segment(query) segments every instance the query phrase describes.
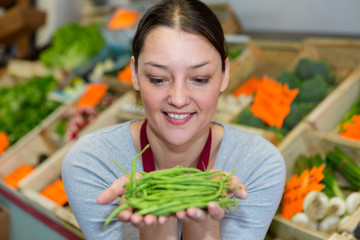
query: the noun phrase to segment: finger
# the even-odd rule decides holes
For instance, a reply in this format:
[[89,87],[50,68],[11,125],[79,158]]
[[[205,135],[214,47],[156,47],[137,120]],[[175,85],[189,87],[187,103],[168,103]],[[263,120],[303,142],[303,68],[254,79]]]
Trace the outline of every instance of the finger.
[[206,216],[206,215],[203,210],[200,209],[195,207],[191,207],[186,210],[186,212],[188,217],[193,220],[197,221],[201,221],[205,220]]
[[133,215],[132,213],[131,219],[131,223],[132,223],[134,227],[139,228],[143,227],[144,225],[144,221],[142,220],[144,220],[143,216],[136,213],[134,213]]
[[188,222],[192,220],[187,216],[187,214],[185,210],[179,210],[181,211],[177,211],[176,214],[175,214],[178,219],[184,222]]
[[208,213],[211,217],[211,218],[215,220],[219,220],[223,218],[225,214],[224,208],[223,210],[216,202],[209,202],[207,207],[208,211]]
[[232,190],[228,193],[232,193],[236,198],[241,199],[246,199],[248,194],[247,193],[247,189],[245,185],[241,183],[239,179],[235,176],[232,176],[230,186],[235,186],[239,188],[237,188]]
[[159,216],[158,218],[158,222],[161,224],[165,224],[169,219],[169,217],[167,216]]
[[[125,190],[123,187],[125,185],[130,181],[128,175],[124,175],[113,182],[111,186],[103,191],[97,198],[96,200],[98,204],[108,204],[115,200],[115,199],[123,194]],[[136,172],[135,174],[135,178],[137,179],[141,177],[143,175],[140,173]]]
[[155,225],[157,221],[157,219],[155,215],[149,214],[144,217],[144,221],[145,225],[152,226],[150,225]]
[[123,176],[113,182],[111,186],[103,191],[97,198],[96,200],[98,204],[108,204],[114,201],[115,199],[123,194],[125,190],[123,187],[123,186],[129,182],[129,180],[128,176]]
[[133,212],[131,207],[130,207],[126,209],[125,209],[118,214],[118,219],[123,222],[127,222],[131,220],[131,217]]

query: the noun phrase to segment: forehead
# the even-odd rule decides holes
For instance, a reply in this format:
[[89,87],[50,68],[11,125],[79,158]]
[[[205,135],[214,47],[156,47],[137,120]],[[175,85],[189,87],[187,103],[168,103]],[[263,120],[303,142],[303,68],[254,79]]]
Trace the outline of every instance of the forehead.
[[186,57],[188,62],[189,61],[201,58],[219,58],[221,61],[220,55],[215,48],[206,38],[200,35],[187,32],[181,30],[168,27],[157,27],[150,31],[145,39],[143,47],[139,59],[142,56],[146,58],[157,59],[172,58],[171,56],[182,58]]

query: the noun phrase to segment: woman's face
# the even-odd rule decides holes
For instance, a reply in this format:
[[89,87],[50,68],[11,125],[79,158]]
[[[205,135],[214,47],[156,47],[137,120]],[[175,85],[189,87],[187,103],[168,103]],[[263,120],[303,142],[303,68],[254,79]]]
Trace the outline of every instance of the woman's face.
[[134,64],[134,60],[132,57],[132,79],[135,90],[140,91],[145,111],[152,133],[171,144],[178,145],[185,144],[195,138],[200,137],[208,133],[209,124],[215,111],[219,95],[227,87],[228,81],[229,64],[226,60],[226,71],[222,73],[221,60],[220,54],[217,51],[204,37],[179,30],[166,27],[157,27],[150,32],[146,38],[138,60],[138,69],[135,73]]

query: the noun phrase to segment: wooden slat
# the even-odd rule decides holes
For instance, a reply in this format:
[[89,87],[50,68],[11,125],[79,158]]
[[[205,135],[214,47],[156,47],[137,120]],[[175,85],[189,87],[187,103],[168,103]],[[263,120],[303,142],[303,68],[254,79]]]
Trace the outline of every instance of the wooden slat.
[[340,234],[336,233],[335,233],[327,240],[356,240],[351,234],[345,233]]
[[273,233],[275,234],[277,238],[278,237],[284,240],[325,240],[329,238],[329,235],[318,231],[313,230],[291,222],[279,216],[275,216],[270,226],[269,232]]
[[14,0],[1,0],[0,3],[0,7],[4,7],[6,8],[11,6],[15,4],[16,1]]
[[[294,175],[294,165],[297,159],[301,155],[312,156],[318,153],[319,154],[324,157],[327,152],[334,149],[334,146],[340,144],[326,141],[322,138],[318,138],[312,127],[308,123],[303,121],[279,144],[278,148],[282,154],[285,160],[287,171],[287,181]],[[288,239],[328,239],[330,236],[319,231],[308,229],[292,222],[278,215],[273,220],[270,230],[271,233],[281,238]],[[352,159],[360,159],[360,152],[356,148],[340,146]],[[359,221],[359,212],[351,217],[355,219],[351,225],[349,221],[348,233],[351,233]],[[346,185],[346,181],[339,173],[335,176],[340,185]]]
[[9,44],[15,43],[16,39],[21,36],[28,34],[32,32],[37,28],[45,23],[45,18],[46,14],[43,12],[29,7],[21,6],[16,6],[5,12],[5,14],[0,17],[0,43]]
[[346,223],[345,222],[344,230],[348,233],[353,234],[356,238],[360,239],[360,206],[350,217]]
[[310,113],[306,118],[306,121],[312,125],[316,130],[323,131],[331,131],[341,120],[349,110],[355,102],[357,100],[360,98],[360,65],[352,74],[343,81],[328,97],[317,106],[315,110]]

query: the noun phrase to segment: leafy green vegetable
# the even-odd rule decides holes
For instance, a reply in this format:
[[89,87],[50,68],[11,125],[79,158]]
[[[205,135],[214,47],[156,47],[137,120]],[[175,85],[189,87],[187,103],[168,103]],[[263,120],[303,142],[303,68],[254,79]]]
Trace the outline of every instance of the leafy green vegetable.
[[316,103],[310,102],[293,102],[291,105],[291,109],[289,114],[288,115],[285,119],[283,125],[283,127],[289,130],[293,128],[316,106]]
[[241,55],[239,54],[241,54],[243,50],[242,47],[238,46],[230,46],[228,50],[228,55],[230,63],[231,62],[239,56]]
[[281,75],[279,75],[276,79],[277,81],[283,84],[288,84],[289,88],[291,89],[298,88],[301,83],[301,81],[298,76],[294,73],[288,70],[284,70]]
[[316,154],[312,156],[310,156],[300,155],[297,159],[294,166],[294,172],[299,176],[306,169],[310,171],[314,166],[318,167],[323,164],[325,164],[325,167],[323,171],[324,177],[322,181],[320,183],[324,184],[324,189],[321,191],[324,192],[329,198],[336,197],[334,196],[339,197],[343,199],[345,199],[344,195],[335,177],[334,171],[330,164],[326,164],[325,159],[324,159],[319,155],[321,154]]
[[253,115],[252,110],[251,112],[250,107],[247,107],[243,109],[243,110],[235,121],[236,123],[262,129],[271,131],[276,133],[277,137],[280,139],[281,139],[287,134],[287,130],[283,128],[284,129],[279,129],[276,127],[270,126],[266,124],[259,118]]
[[350,158],[343,150],[336,146],[332,152],[331,151],[326,154],[326,163],[332,167],[332,168],[337,170],[358,190],[360,190],[360,167],[352,160]]
[[39,58],[46,66],[53,67],[60,67],[66,70],[71,70],[76,67],[84,63],[88,60],[93,56],[101,51],[105,44],[97,25],[93,24],[86,26],[82,26],[76,23],[71,23],[61,27],[57,29],[52,40],[52,44],[51,47],[45,50],[40,54]]
[[43,77],[38,77],[31,79],[24,83],[18,84],[11,88],[0,88],[0,131],[6,132],[10,140],[10,145],[14,144],[17,141],[36,126],[54,110],[60,105],[60,103],[46,100],[47,93],[56,87],[58,83],[53,76],[47,76]]
[[250,126],[258,128],[265,128],[265,123],[259,118],[253,115],[252,110],[251,112],[250,107],[247,107],[243,109],[243,110],[236,120],[235,121],[236,123]]
[[299,89],[299,92],[296,98],[298,99],[295,99],[301,102],[313,102],[318,103],[322,100],[327,96],[329,92],[329,88],[327,83],[325,80],[324,76],[320,75],[316,75],[310,79],[306,79],[303,83]]
[[302,58],[297,65],[295,70],[295,74],[301,79],[310,79],[316,76],[316,75],[320,75],[324,77],[325,81],[329,84],[332,85],[336,84],[336,79],[333,75],[329,66],[326,61],[322,60],[316,61],[312,61],[311,59],[307,58]]
[[299,92],[291,105],[291,110],[284,120],[283,127],[281,128],[271,127],[266,124],[259,118],[255,117],[249,107],[243,110],[235,121],[236,123],[250,126],[275,132],[280,140],[303,119],[331,92],[337,82],[330,68],[326,62],[322,60],[318,61],[313,61],[307,58],[302,58],[297,65],[294,72],[285,69],[275,80],[281,83],[288,85],[290,89],[299,88]]
[[360,115],[360,99],[358,99],[351,108],[338,125],[340,133],[341,132],[345,131],[343,127],[344,123],[353,123],[352,118],[355,115]]

